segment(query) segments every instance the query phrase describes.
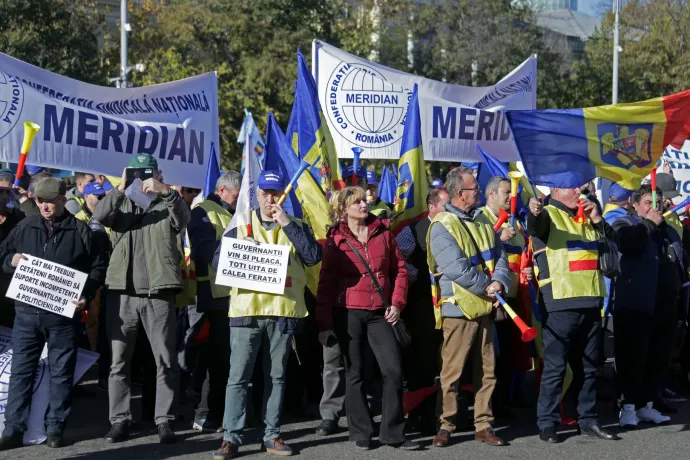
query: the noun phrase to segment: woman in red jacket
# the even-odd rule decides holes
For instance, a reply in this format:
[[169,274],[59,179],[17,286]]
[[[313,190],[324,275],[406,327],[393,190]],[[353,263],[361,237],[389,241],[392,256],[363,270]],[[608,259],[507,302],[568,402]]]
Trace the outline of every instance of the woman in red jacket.
[[[419,445],[405,439],[402,391],[401,354],[392,329],[405,305],[408,284],[406,263],[390,230],[388,220],[382,220],[368,212],[365,191],[357,187],[348,187],[337,192],[330,200],[332,222],[326,243],[318,287],[316,319],[320,330],[319,340],[326,347],[338,342],[344,356],[346,371],[346,408],[350,438],[359,449],[369,449],[374,430],[363,387],[364,355],[368,343],[373,351],[383,376],[383,407],[379,439],[381,443],[408,450],[418,449]],[[365,258],[391,305],[388,312],[367,270],[349,243]]]

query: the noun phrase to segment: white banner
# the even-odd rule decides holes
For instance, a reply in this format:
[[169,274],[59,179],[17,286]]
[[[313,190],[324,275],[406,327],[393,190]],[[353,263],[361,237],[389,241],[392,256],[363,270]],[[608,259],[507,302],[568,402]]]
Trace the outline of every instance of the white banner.
[[479,145],[488,153],[503,161],[520,161],[506,118],[500,110],[504,109],[519,110],[536,108],[537,56],[530,57],[493,87],[469,87],[439,82],[396,70],[355,56],[325,43],[314,40],[313,45],[313,74],[318,86],[319,100],[340,158],[352,158],[352,147],[364,147],[363,158],[399,159],[401,139],[407,107],[414,83],[418,84],[425,159],[430,160],[453,161],[480,161],[475,145]]
[[215,72],[209,73],[170,83],[126,89],[97,86],[81,82],[47,71],[0,53],[0,161],[18,163],[23,137],[23,122],[34,122],[41,126],[27,159],[28,164],[55,168],[120,176],[134,153],[150,153],[157,159],[166,183],[203,189],[207,163],[213,142],[219,152],[217,92],[217,78]]
[[690,196],[690,140],[686,140],[681,149],[677,149],[671,146],[667,147],[664,152],[660,163],[665,162],[670,163],[674,177],[676,180],[679,192],[682,196],[673,200],[677,204],[681,202],[685,197]]
[[286,286],[287,274],[287,269],[289,261],[289,246],[266,244],[257,244],[223,236],[216,280],[216,284],[256,291],[282,295]]
[[76,306],[72,301],[78,301],[83,290],[88,274],[70,268],[50,261],[25,254],[26,260],[21,260],[16,269],[7,292],[5,296],[20,302],[70,318],[74,316]]
[[[33,445],[42,443],[46,439],[45,426],[45,417],[48,406],[49,394],[50,369],[48,364],[47,347],[44,347],[38,366],[33,388],[33,394],[27,430],[24,435],[24,445]],[[11,345],[12,329],[0,327],[0,433],[4,428],[6,406],[9,395],[9,383],[11,375],[12,352]],[[79,348],[77,354],[77,359],[74,378],[74,383],[78,382],[85,373],[97,360],[99,354]]]

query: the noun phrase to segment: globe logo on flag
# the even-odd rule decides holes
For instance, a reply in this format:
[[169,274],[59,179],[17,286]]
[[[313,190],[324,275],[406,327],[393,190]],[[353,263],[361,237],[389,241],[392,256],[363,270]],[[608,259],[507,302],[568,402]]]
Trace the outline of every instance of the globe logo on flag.
[[341,136],[353,144],[368,149],[382,148],[399,141],[402,137],[404,120],[411,91],[388,82],[384,77],[371,67],[359,64],[341,63],[332,73],[326,90],[327,112],[332,126]]
[[0,72],[0,140],[12,130],[19,120],[22,111],[24,99],[24,91],[21,81],[1,71]]

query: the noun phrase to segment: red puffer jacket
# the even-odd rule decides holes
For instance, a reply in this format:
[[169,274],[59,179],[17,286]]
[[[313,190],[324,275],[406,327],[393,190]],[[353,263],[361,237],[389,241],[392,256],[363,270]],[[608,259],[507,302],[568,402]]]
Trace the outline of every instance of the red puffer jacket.
[[316,320],[320,331],[333,330],[333,320],[332,307],[355,309],[381,309],[385,307],[364,265],[346,242],[352,243],[367,261],[391,304],[401,310],[405,307],[408,285],[408,277],[406,263],[391,231],[388,220],[382,220],[370,213],[366,221],[368,228],[368,237],[366,246],[359,242],[344,221],[329,231],[324,251],[316,301]]

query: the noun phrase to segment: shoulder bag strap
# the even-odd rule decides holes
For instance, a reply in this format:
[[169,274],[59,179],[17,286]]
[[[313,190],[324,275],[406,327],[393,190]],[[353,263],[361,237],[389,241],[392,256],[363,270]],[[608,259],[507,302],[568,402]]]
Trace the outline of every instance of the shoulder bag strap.
[[352,250],[358,257],[366,269],[374,285],[374,286],[383,302],[384,306],[387,308],[391,307],[385,296],[383,289],[380,285],[369,265],[361,254],[349,240],[345,239],[345,241]]

